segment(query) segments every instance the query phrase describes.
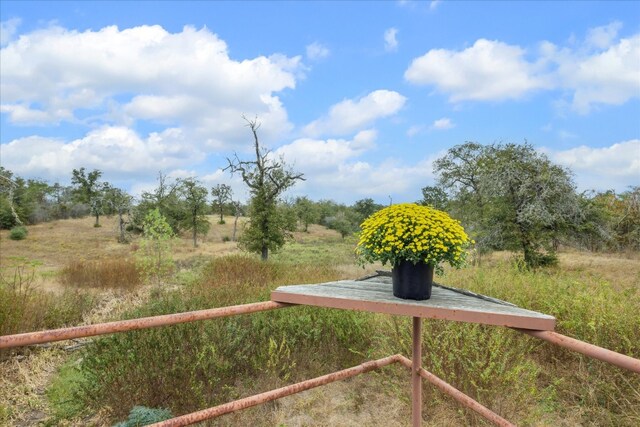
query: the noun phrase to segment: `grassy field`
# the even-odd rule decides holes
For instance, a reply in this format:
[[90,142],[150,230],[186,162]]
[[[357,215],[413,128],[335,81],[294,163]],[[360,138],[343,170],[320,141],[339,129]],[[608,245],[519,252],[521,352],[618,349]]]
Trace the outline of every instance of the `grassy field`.
[[[126,418],[133,405],[167,409],[178,415],[398,352],[410,355],[410,320],[400,317],[300,307],[270,312],[44,346],[0,354],[0,425],[111,425]],[[9,241],[7,231],[0,231],[0,334],[266,300],[271,290],[280,285],[363,277],[381,266],[356,267],[353,257],[354,240],[314,224],[307,233],[295,233],[294,240],[266,263],[240,253],[234,243],[222,241],[231,235],[233,225],[212,223],[211,233],[194,249],[188,235],[175,241],[172,252],[176,268],[161,284],[146,285],[133,267],[139,246],[117,244],[115,226],[105,217],[102,228],[95,229],[90,218],[32,226],[26,241]],[[424,323],[424,363],[428,369],[518,425],[547,426],[640,426],[640,377],[506,329],[432,320]],[[619,255],[561,252],[559,267],[535,272],[519,271],[509,254],[493,254],[462,270],[447,270],[439,282],[476,291],[556,316],[559,332],[640,358],[640,257],[636,254]],[[257,425],[292,426],[317,425],[358,425],[401,426],[410,424],[410,392],[405,368],[389,368],[217,419],[212,425]],[[438,392],[425,385],[424,426],[481,425],[485,423]]]

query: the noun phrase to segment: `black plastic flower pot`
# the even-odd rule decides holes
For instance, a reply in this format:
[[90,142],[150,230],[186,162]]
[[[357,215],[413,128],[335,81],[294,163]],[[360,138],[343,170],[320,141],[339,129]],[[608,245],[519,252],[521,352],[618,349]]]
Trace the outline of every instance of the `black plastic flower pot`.
[[401,261],[392,267],[393,295],[399,298],[417,300],[425,300],[431,298],[431,293],[433,281],[434,268],[431,264],[421,263],[415,264],[410,261]]

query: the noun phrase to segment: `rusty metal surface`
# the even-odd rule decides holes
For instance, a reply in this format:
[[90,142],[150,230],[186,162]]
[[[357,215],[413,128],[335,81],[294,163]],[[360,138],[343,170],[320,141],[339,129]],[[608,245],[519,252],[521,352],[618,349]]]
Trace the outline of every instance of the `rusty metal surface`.
[[391,283],[384,278],[369,278],[365,281],[351,281],[347,280],[313,285],[296,285],[279,287],[271,293],[271,300],[279,302],[308,305],[418,317],[449,320],[537,330],[553,330],[555,326],[555,317],[511,305],[496,302],[437,286],[433,288],[431,298],[423,301],[405,300],[393,296]]
[[551,331],[535,331],[516,328],[512,328],[518,331],[554,344],[580,353],[596,359],[601,360],[631,371],[640,374],[640,360],[626,355],[591,344],[579,340]]
[[152,424],[153,427],[173,427],[190,425],[199,422],[225,414],[254,406],[323,385],[348,378],[380,368],[400,361],[400,355],[395,355],[384,358],[367,362],[357,366],[291,385],[255,395],[207,409],[177,417],[172,419]]
[[276,309],[290,306],[290,305],[271,301],[263,302],[180,313],[170,314],[136,319],[81,326],[4,336],[0,336],[0,349],[57,341],[75,338],[85,337],[129,331],[196,321]]
[[[515,427],[515,425],[498,415],[475,400],[423,368],[419,368],[419,375],[464,406],[474,411],[495,425],[503,427]],[[409,359],[400,355],[399,360],[401,364],[410,369],[413,367],[413,362]]]
[[421,367],[422,355],[422,319],[419,317],[413,317],[412,322],[412,364],[411,368],[412,388],[412,423],[413,427],[420,427],[422,423],[422,383],[419,371]]

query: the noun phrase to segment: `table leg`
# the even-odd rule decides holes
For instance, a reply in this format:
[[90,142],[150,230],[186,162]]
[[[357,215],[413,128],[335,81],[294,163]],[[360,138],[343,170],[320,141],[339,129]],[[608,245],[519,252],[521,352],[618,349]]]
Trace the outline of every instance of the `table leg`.
[[422,356],[421,347],[421,333],[422,319],[419,317],[413,317],[413,332],[412,341],[413,345],[412,352],[412,427],[420,427],[422,420],[422,380],[419,374],[419,370],[421,367],[421,360]]

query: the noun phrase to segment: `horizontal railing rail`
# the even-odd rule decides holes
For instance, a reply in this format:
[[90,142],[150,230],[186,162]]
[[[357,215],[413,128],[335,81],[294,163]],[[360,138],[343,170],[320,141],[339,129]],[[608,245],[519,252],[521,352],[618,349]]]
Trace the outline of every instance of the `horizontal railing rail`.
[[523,333],[585,355],[614,365],[631,371],[636,373],[640,373],[640,360],[631,357],[614,351],[610,350],[573,338],[552,331],[532,330],[516,328],[511,328]]
[[263,302],[178,313],[111,322],[26,333],[4,336],[0,336],[0,349],[24,346],[71,339],[138,330],[211,319],[258,312],[262,311],[282,308],[292,306],[289,304],[269,301]]

